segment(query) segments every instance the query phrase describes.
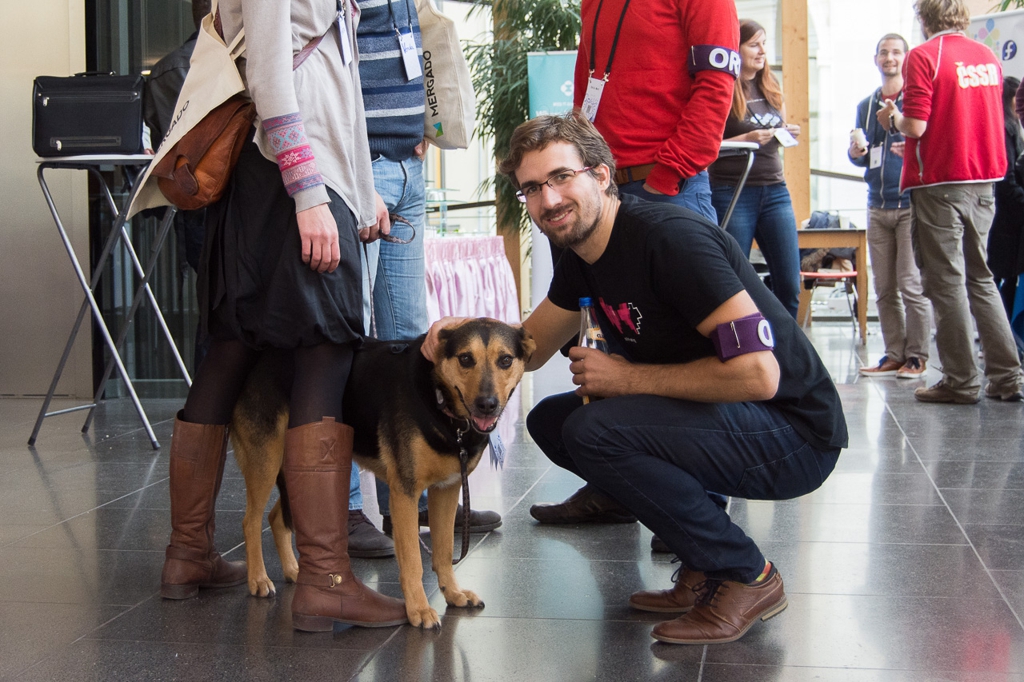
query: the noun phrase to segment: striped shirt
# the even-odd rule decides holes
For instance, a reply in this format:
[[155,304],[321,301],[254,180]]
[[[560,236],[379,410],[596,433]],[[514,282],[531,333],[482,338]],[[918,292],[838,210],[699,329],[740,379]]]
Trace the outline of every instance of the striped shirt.
[[423,75],[407,80],[397,31],[412,30],[418,54],[422,52],[419,26],[414,0],[358,0],[361,15],[357,30],[360,76],[370,150],[374,158],[381,155],[395,161],[403,161],[414,156],[414,149],[423,139],[425,101]]

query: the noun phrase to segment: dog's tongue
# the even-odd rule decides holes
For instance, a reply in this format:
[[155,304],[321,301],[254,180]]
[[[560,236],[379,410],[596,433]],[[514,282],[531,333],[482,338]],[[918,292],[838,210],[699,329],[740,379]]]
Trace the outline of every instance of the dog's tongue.
[[472,419],[477,429],[482,432],[490,431],[494,426],[497,420],[497,417],[478,417],[474,416]]

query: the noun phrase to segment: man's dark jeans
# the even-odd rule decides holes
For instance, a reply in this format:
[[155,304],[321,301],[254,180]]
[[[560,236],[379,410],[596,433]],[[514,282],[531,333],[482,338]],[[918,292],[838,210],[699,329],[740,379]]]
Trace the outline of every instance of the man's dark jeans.
[[528,431],[546,455],[556,464],[579,475],[626,506],[679,556],[684,566],[716,578],[751,583],[764,569],[765,558],[752,540],[705,493],[706,489],[745,499],[780,500],[798,497],[818,488],[835,467],[840,450],[821,451],[811,446],[797,433],[777,408],[765,403],[708,404],[644,395],[597,400],[584,407],[581,398],[570,392],[544,399],[527,417]]

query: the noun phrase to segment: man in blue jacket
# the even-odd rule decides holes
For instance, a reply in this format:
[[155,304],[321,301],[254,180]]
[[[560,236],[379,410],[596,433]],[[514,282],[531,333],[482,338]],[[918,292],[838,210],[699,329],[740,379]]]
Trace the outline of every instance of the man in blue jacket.
[[[876,48],[875,63],[882,77],[882,86],[858,105],[855,130],[848,153],[852,163],[865,169],[865,179],[868,184],[868,241],[879,319],[886,352],[876,366],[860,368],[863,376],[893,376],[911,379],[923,378],[928,358],[932,308],[923,293],[920,272],[915,262],[911,241],[911,214],[909,194],[901,194],[899,189],[904,145],[903,136],[880,126],[875,115],[886,100],[893,100],[901,111],[903,99],[903,62],[908,46],[903,36],[891,33],[882,37]],[[864,137],[859,140],[856,129],[863,131]]]

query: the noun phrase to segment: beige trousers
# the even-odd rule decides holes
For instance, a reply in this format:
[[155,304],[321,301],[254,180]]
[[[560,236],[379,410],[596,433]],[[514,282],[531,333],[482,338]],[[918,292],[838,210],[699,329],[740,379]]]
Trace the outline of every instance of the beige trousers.
[[998,291],[986,262],[987,237],[994,214],[993,184],[989,183],[946,184],[914,189],[912,193],[912,218],[911,231],[915,255],[922,274],[923,291],[933,306],[936,319],[936,340],[945,383],[950,389],[965,394],[976,394],[982,386],[974,354],[972,316],[976,323],[985,360],[985,376],[995,390],[1005,394],[1022,388],[1021,369],[1014,341]]
[[877,209],[869,208],[867,238],[879,319],[886,357],[901,364],[912,357],[927,361],[929,354],[931,327],[931,305],[923,293],[920,271],[915,261],[911,236],[911,208]]

